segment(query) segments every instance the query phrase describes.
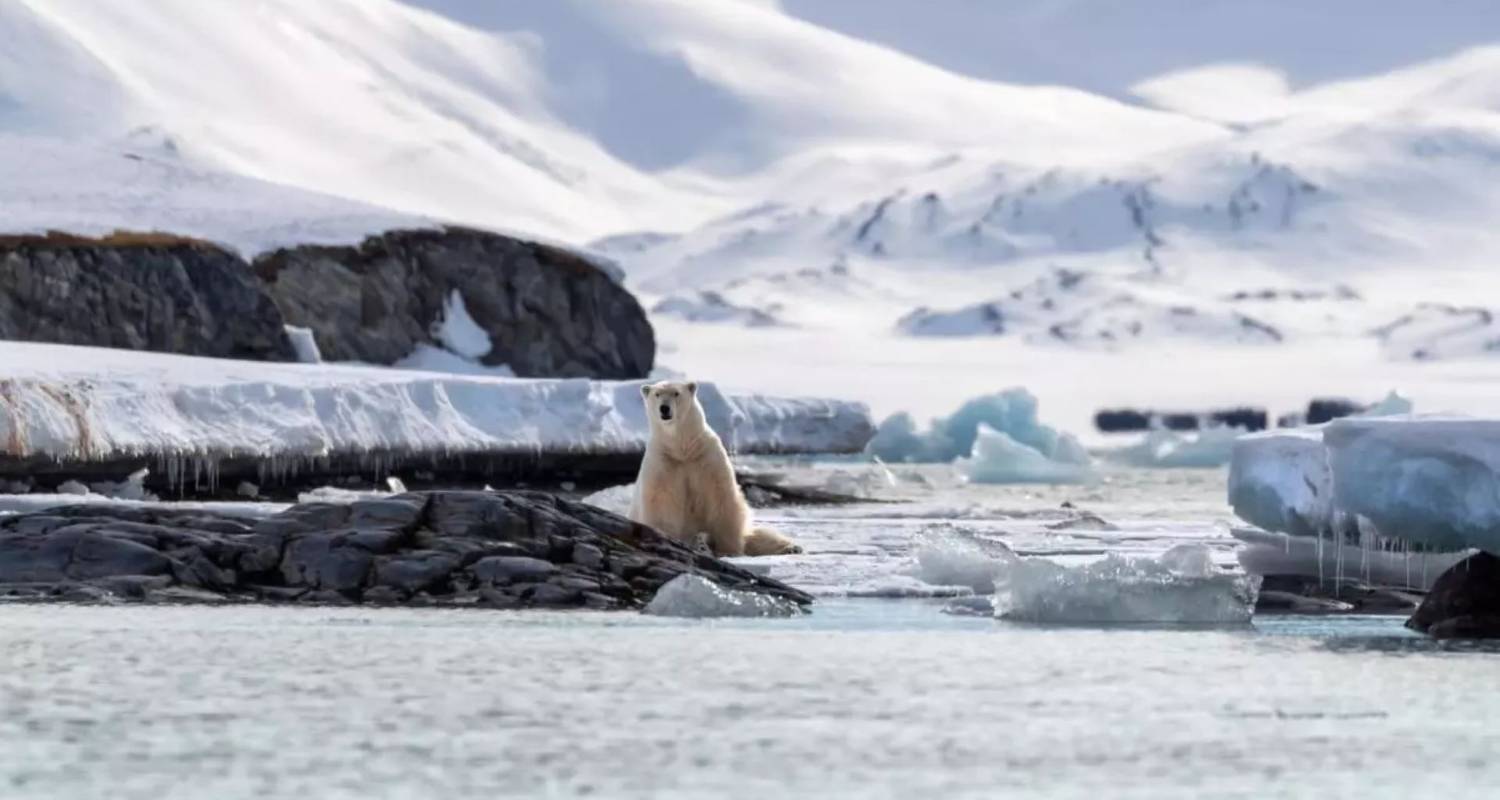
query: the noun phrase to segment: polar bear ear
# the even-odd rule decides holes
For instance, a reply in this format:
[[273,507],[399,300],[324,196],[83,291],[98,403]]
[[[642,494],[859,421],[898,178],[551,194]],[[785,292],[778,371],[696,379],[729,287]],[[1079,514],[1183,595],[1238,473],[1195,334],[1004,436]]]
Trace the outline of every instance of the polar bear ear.
[[689,382],[685,385],[687,390],[690,395],[695,395],[698,388],[697,382]]
[[652,389],[652,384],[642,384],[640,388],[643,397],[649,397],[651,393]]

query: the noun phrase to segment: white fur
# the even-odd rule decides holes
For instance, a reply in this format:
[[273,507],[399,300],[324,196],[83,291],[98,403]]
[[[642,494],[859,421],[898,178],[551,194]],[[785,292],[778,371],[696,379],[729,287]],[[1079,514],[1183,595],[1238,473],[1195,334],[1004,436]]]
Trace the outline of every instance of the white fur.
[[[775,532],[751,527],[751,513],[737,483],[728,453],[716,433],[709,427],[696,394],[696,383],[664,382],[642,386],[643,401],[650,424],[650,438],[636,483],[630,517],[691,548],[699,535],[706,534],[712,551],[718,556],[761,555],[800,551],[796,546]],[[668,417],[664,419],[663,408],[668,409]]]

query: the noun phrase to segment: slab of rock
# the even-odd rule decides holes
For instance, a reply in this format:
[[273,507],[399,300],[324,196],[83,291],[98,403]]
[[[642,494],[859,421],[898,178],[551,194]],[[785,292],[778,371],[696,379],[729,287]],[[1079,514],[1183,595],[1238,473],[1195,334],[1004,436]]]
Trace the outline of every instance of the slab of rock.
[[122,234],[96,239],[55,234],[44,236],[0,236],[0,339],[145,350],[191,355],[271,361],[294,361],[294,354],[284,334],[283,315],[246,262],[233,253],[210,243],[159,234]]
[[1500,558],[1481,551],[1451,567],[1438,578],[1425,598],[1407,623],[1407,627],[1440,638],[1500,638]]
[[419,344],[441,346],[435,325],[454,310],[454,297],[489,339],[490,349],[478,357],[484,365],[507,365],[520,377],[589,377],[611,379],[645,378],[651,371],[655,353],[654,332],[640,303],[600,266],[563,249],[476,230],[449,227],[441,230],[393,231],[370,237],[355,247],[305,246],[280,250],[257,258],[254,267],[290,324],[311,329],[324,360],[391,364],[411,354]]
[[202,601],[406,604],[410,605],[629,609],[642,608],[662,585],[684,574],[703,577],[722,587],[805,605],[812,599],[796,589],[680,546],[648,528],[601,509],[538,492],[433,491],[342,504],[304,503],[261,521],[170,507],[77,506],[0,519],[0,596],[24,600],[186,602]]

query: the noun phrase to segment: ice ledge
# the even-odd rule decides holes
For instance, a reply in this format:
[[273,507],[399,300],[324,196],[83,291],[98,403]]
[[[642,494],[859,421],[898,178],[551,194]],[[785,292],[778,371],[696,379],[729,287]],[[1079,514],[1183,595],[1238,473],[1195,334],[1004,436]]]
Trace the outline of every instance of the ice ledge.
[[[0,474],[34,472],[40,466],[62,463],[87,465],[146,458],[181,474],[174,479],[209,478],[225,464],[252,465],[262,474],[314,461],[354,460],[387,468],[404,463],[462,462],[471,471],[487,463],[516,468],[564,463],[587,471],[591,462],[615,470],[633,467],[649,436],[637,382],[509,379],[352,366],[239,362],[89,348],[4,342],[0,349]],[[707,382],[699,391],[710,422],[733,452],[748,454],[847,453],[860,451],[874,432],[866,406],[837,400],[726,394]]]
[[1371,534],[1421,545],[1430,550],[1480,549],[1500,553],[1500,420],[1429,416],[1401,416],[1374,418],[1345,417],[1323,427],[1252,435],[1242,438],[1235,446],[1229,481],[1229,502],[1240,517],[1265,529],[1295,535],[1358,540]]

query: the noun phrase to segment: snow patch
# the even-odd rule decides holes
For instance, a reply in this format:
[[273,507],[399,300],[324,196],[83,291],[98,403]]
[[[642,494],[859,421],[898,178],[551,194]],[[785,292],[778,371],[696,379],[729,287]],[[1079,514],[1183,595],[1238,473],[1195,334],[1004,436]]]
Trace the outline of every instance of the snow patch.
[[800,605],[790,600],[752,592],[726,589],[701,576],[688,574],[682,574],[661,586],[642,612],[647,615],[689,618],[748,617],[754,618],[799,616],[804,613]]
[[487,331],[478,324],[469,313],[459,289],[453,289],[445,299],[441,317],[434,324],[431,332],[434,338],[451,353],[471,361],[477,361],[489,353],[493,346]]
[[1500,355],[1500,320],[1494,310],[1480,307],[1468,307],[1439,304],[1422,304],[1409,313],[1375,330],[1383,351],[1389,358],[1425,361],[1481,356],[1492,357]]
[[322,363],[322,357],[314,333],[310,328],[290,325],[284,325],[284,331],[297,357],[298,362],[308,364],[317,364]]

